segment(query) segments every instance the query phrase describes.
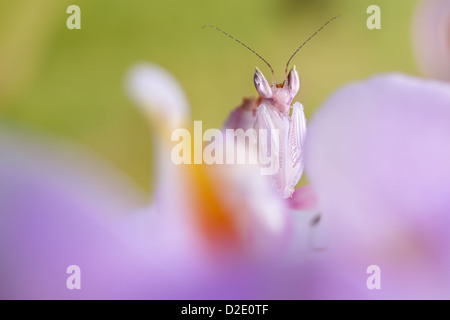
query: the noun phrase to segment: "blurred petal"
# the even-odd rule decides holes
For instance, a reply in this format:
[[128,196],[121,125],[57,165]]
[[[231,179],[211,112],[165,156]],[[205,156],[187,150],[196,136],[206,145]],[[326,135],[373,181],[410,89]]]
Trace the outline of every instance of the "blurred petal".
[[450,280],[449,264],[450,188],[450,87],[448,83],[421,79],[399,74],[389,74],[374,77],[366,81],[348,85],[334,93],[316,114],[311,123],[306,145],[307,169],[311,182],[318,194],[320,205],[329,229],[329,246],[335,252],[342,271],[350,275],[364,290],[366,277],[365,271],[368,265],[376,264],[382,268],[384,288],[380,294],[384,297],[434,297],[448,297]]
[[175,128],[183,124],[189,117],[189,107],[183,90],[173,76],[164,69],[156,65],[148,63],[142,63],[134,66],[129,70],[126,81],[126,87],[130,97],[139,107],[143,108],[145,112],[152,115],[157,121],[161,120],[170,128]]
[[[56,141],[47,137],[38,139],[35,132],[32,136],[3,126],[0,130],[0,259],[2,263],[0,278],[0,298],[76,298],[82,296],[66,288],[65,283],[67,277],[66,268],[71,264],[80,265],[82,272],[82,283],[87,284],[82,297],[113,297],[121,294],[111,277],[116,276],[128,261],[135,260],[135,264],[140,265],[138,260],[126,244],[120,240],[118,231],[114,224],[126,214],[145,202],[140,190],[128,179],[111,166],[81,148],[72,146],[66,141]],[[136,283],[130,277],[130,283]]]
[[287,199],[286,200],[290,208],[298,210],[307,210],[318,211],[319,209],[317,195],[312,186],[308,185],[306,186],[300,187],[296,189],[292,197]]
[[[176,219],[183,219],[176,214],[180,212],[184,209],[186,199],[183,193],[189,187],[184,184],[183,173],[183,168],[174,164],[171,160],[171,134],[172,130],[184,126],[189,119],[189,106],[183,90],[173,76],[164,69],[156,65],[149,63],[141,63],[131,67],[126,76],[125,87],[130,99],[142,110],[144,114],[151,123],[152,128],[155,135],[154,144],[154,155],[156,158],[156,166],[154,172],[157,188],[154,202],[154,206],[170,215],[177,215]],[[178,201],[173,201],[173,194],[179,195]],[[158,208],[161,205],[163,209]]]

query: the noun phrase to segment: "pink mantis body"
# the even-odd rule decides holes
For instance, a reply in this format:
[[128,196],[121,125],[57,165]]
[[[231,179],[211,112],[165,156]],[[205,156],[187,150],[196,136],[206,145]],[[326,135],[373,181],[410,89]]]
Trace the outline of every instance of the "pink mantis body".
[[[294,188],[301,178],[304,169],[303,156],[303,149],[306,130],[306,122],[302,103],[296,102],[291,106],[293,100],[300,88],[300,80],[295,66],[287,73],[289,63],[298,51],[330,22],[339,16],[336,16],[327,21],[294,52],[286,64],[285,73],[285,80],[281,85],[275,82],[273,69],[268,62],[252,49],[234,37],[215,26],[209,25],[204,27],[211,27],[225,34],[251,51],[267,64],[272,72],[273,82],[272,87],[257,67],[254,74],[254,84],[260,98],[256,104],[254,99],[244,99],[244,104],[233,113],[233,123],[245,124],[245,128],[249,126],[248,119],[254,122],[253,127],[258,130],[264,129],[268,134],[268,139],[259,139],[258,144],[260,162],[264,164],[266,159],[276,159],[275,170],[269,174],[279,194],[285,199],[291,197],[295,190]],[[248,116],[251,111],[255,116]],[[257,105],[255,113],[253,105]]]
[[[291,106],[291,104],[300,87],[300,83],[298,74],[294,65],[290,71],[284,84],[280,85],[275,84],[271,87],[260,70],[257,67],[254,76],[254,84],[262,102],[257,108],[255,125],[256,129],[265,129],[268,133],[279,132],[276,140],[272,135],[271,139],[263,139],[259,141],[259,146],[260,158],[273,157],[278,160],[277,169],[271,176],[278,191],[283,198],[291,197],[294,191],[294,188],[302,176],[304,166],[303,161],[303,146],[306,130],[306,122],[302,104],[298,102]],[[275,157],[271,154],[275,151]]]

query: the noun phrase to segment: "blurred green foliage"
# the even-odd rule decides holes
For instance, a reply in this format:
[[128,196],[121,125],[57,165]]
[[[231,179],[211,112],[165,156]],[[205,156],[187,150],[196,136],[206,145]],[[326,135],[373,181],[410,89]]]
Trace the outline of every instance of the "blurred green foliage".
[[[213,24],[222,28],[253,48],[272,64],[278,81],[282,81],[285,63],[294,50],[325,21],[338,14],[343,15],[298,53],[294,61],[300,74],[301,88],[296,100],[303,102],[307,118],[332,91],[346,82],[364,78],[375,73],[397,71],[415,74],[417,70],[412,56],[410,28],[412,16],[416,0],[314,0],[306,1],[284,0],[249,0],[243,1],[193,0],[189,1],[109,0],[2,0],[0,8],[0,121],[39,129],[77,141],[99,153],[122,169],[146,190],[151,190],[151,142],[150,131],[144,118],[126,97],[123,84],[127,68],[136,62],[150,61],[165,67],[177,77],[184,88],[191,103],[193,119],[204,121],[203,128],[220,127],[231,110],[240,104],[242,97],[255,95],[252,77],[256,65],[270,78],[270,73],[261,60],[239,45],[212,29],[200,29],[204,24]],[[368,30],[366,26],[367,7],[374,3],[381,7],[382,30]],[[81,7],[81,30],[66,29],[67,6],[75,4]]]

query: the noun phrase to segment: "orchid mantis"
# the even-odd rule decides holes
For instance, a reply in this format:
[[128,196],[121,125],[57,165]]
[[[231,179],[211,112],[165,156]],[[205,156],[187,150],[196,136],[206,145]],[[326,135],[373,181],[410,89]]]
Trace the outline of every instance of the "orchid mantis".
[[288,60],[285,70],[285,79],[283,83],[276,83],[273,70],[270,64],[255,51],[234,37],[215,26],[211,25],[204,26],[214,28],[231,38],[251,51],[267,64],[272,73],[273,84],[271,86],[260,70],[256,68],[254,75],[254,84],[259,96],[254,128],[258,130],[264,129],[268,134],[268,139],[259,139],[259,158],[262,163],[267,162],[263,159],[276,159],[276,169],[269,174],[279,194],[284,198],[288,198],[292,196],[295,187],[301,178],[304,168],[303,153],[306,130],[306,121],[302,104],[298,102],[291,105],[293,100],[300,88],[299,76],[295,66],[288,72],[289,63],[298,51],[330,22],[339,16],[335,16],[326,22],[299,47]]

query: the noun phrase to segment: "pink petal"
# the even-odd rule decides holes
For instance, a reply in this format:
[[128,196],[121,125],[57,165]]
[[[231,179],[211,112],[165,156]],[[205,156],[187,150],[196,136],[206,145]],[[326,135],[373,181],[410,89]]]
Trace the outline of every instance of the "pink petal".
[[386,74],[345,86],[332,95],[317,112],[310,125],[306,146],[306,166],[311,182],[318,194],[329,231],[329,247],[336,255],[337,265],[364,288],[366,279],[365,268],[372,264],[381,265],[389,290],[383,290],[384,297],[394,297],[398,294],[404,297],[431,297],[449,294],[450,264],[450,239],[448,230],[450,226],[450,83],[426,80],[399,74]]
[[319,207],[317,195],[312,186],[311,185],[307,185],[296,189],[291,198],[286,199],[288,205],[291,209],[298,210],[305,210],[318,211]]

